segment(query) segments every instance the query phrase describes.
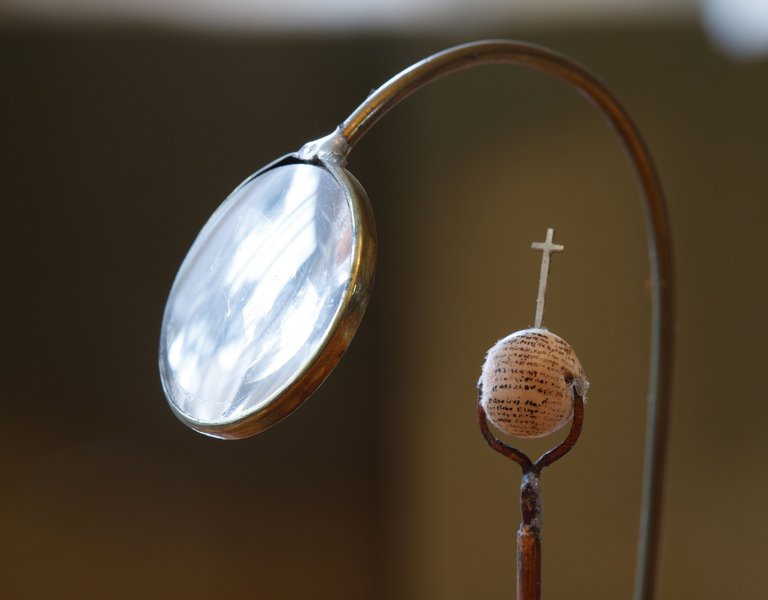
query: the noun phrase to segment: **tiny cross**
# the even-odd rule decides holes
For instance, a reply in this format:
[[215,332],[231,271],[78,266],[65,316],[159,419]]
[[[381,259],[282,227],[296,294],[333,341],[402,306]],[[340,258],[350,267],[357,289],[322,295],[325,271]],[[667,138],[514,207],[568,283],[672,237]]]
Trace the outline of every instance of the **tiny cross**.
[[549,269],[550,258],[550,254],[554,252],[560,252],[564,250],[564,246],[553,243],[554,229],[548,228],[545,242],[536,242],[532,243],[531,247],[536,250],[541,250],[543,253],[541,266],[539,286],[536,307],[535,328],[541,328],[542,324],[545,298]]

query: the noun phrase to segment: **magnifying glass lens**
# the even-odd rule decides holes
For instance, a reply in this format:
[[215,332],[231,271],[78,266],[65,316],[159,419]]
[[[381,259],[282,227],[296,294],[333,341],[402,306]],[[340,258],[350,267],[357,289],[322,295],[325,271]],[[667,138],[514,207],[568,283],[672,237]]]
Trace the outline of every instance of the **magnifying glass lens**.
[[236,423],[265,409],[304,376],[324,350],[348,301],[360,253],[354,202],[344,183],[321,165],[295,163],[269,168],[244,181],[223,203],[200,232],[178,272],[167,303],[161,331],[160,368],[164,389],[173,409],[187,424],[200,431]]

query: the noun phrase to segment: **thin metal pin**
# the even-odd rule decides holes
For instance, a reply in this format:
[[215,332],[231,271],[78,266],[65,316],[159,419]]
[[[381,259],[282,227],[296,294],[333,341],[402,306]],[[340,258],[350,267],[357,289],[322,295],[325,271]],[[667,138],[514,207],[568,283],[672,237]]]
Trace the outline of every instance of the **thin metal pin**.
[[547,282],[548,278],[551,253],[560,252],[564,251],[564,245],[553,244],[554,228],[548,228],[545,242],[534,242],[530,245],[533,249],[542,251],[542,259],[539,284],[537,300],[536,305],[535,328],[541,328],[542,326]]

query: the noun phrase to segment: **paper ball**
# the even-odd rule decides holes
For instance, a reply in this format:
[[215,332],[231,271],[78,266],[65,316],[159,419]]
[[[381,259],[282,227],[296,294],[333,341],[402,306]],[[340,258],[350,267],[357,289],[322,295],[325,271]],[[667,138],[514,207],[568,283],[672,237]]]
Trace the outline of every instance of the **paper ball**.
[[574,391],[585,399],[588,384],[582,367],[573,349],[565,340],[545,329],[526,329],[512,334],[499,341],[488,351],[479,383],[481,387],[481,403],[489,421],[500,430],[513,436],[524,438],[535,438],[547,435],[561,428],[573,415]]

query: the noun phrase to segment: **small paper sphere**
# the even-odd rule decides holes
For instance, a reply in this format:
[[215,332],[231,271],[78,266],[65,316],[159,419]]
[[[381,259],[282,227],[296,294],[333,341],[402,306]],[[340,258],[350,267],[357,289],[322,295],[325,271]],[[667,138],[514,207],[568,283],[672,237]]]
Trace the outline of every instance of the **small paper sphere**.
[[512,334],[499,341],[488,351],[479,383],[482,387],[480,401],[489,421],[500,430],[514,436],[524,438],[535,438],[547,435],[561,428],[573,416],[574,388],[584,399],[588,385],[582,366],[573,349],[565,340],[545,329],[526,329]]

